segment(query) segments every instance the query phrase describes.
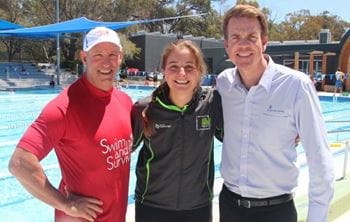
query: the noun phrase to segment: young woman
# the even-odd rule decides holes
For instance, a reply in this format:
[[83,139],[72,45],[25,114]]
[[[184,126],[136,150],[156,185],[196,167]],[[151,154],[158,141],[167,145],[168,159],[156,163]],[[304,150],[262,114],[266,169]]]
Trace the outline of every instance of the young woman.
[[221,102],[219,94],[214,89],[201,89],[200,84],[202,75],[206,72],[206,66],[200,50],[194,43],[188,40],[179,40],[168,45],[164,50],[162,57],[162,66],[165,82],[156,89],[151,96],[140,100],[133,106],[132,117],[134,140],[134,150],[139,144],[143,144],[139,154],[136,171],[137,177],[137,182],[135,194],[136,204],[136,222],[207,222],[211,221],[211,206],[214,171],[213,153],[214,135],[221,140],[223,136],[222,129],[223,122],[222,117]]

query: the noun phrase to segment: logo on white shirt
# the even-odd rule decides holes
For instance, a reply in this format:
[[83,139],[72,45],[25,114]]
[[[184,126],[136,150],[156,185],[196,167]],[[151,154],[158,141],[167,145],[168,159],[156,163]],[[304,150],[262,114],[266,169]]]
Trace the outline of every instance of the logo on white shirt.
[[283,110],[275,108],[270,104],[267,110],[267,112],[274,113],[284,114],[286,112]]

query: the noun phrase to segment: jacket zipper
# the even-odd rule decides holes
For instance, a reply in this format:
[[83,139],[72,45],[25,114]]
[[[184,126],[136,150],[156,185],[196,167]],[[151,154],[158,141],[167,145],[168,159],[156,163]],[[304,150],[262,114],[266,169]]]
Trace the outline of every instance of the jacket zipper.
[[181,112],[181,119],[182,133],[180,153],[180,158],[179,181],[178,185],[177,198],[176,208],[178,211],[180,204],[181,188],[182,182],[183,168],[183,164],[184,154],[183,156],[184,150],[184,137],[185,133],[184,120],[184,112]]

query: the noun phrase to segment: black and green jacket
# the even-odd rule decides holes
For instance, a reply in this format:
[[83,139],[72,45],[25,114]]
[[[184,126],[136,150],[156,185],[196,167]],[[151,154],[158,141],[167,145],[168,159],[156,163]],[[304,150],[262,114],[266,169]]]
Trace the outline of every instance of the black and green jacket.
[[134,104],[132,115],[134,141],[133,148],[135,149],[141,144],[143,144],[142,148],[139,153],[137,165],[136,169],[137,181],[135,193],[135,198],[137,202],[154,207],[172,210],[190,210],[206,206],[211,202],[214,176],[214,162],[213,155],[214,135],[222,141],[223,133],[222,129],[223,121],[222,115],[221,100],[218,92],[212,89],[199,89],[188,105],[181,109],[172,104],[166,92],[156,97],[156,102],[151,105],[147,113],[149,118],[154,125],[155,133],[149,138],[144,135],[141,114],[144,109],[151,101],[151,96],[140,100]]

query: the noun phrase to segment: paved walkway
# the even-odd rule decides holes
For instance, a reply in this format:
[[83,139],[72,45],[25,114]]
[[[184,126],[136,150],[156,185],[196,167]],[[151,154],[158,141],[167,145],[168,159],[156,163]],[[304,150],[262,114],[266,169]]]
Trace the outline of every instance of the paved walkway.
[[[333,218],[343,212],[347,211],[330,222],[350,222],[350,192],[348,187],[350,187],[350,174],[347,174],[346,178],[343,180],[336,181],[335,186],[335,193],[332,204],[333,209],[331,209],[330,214],[330,218]],[[302,168],[299,177],[299,185],[296,191],[296,197],[295,199],[298,212],[298,222],[306,222],[307,206],[307,198],[308,176],[308,172],[306,167]],[[221,177],[214,180],[214,188],[213,211],[213,222],[219,222],[219,209],[218,196],[221,190],[223,181]],[[336,178],[340,178],[342,175],[342,170],[343,156],[339,155],[335,157],[335,172]],[[134,222],[134,203],[128,206],[127,218],[126,221],[129,222]],[[348,169],[350,169],[350,163],[348,163]]]
[[335,220],[332,222],[349,222],[350,220],[350,209],[348,212],[339,217]]

